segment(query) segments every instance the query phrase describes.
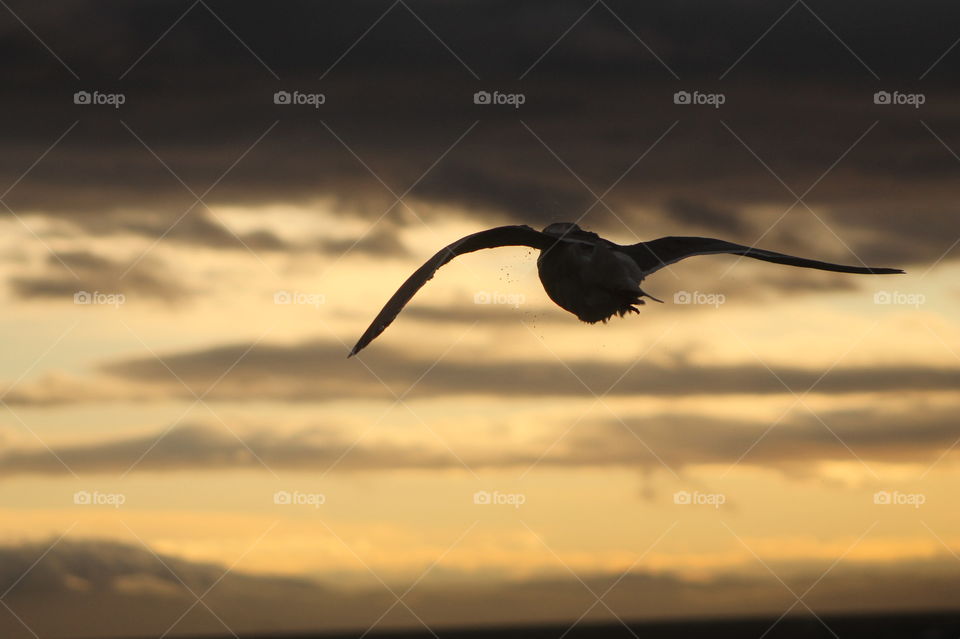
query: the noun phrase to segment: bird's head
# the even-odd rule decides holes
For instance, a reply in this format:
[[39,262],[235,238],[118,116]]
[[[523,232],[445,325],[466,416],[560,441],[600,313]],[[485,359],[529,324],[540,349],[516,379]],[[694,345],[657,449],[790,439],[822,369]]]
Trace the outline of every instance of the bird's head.
[[575,223],[563,222],[559,222],[550,224],[543,229],[544,233],[556,236],[567,236],[573,234],[581,233],[582,229]]
[[553,236],[559,239],[576,240],[587,243],[582,245],[588,247],[601,239],[596,233],[584,230],[575,223],[562,222],[560,223],[553,223],[547,226],[543,229],[543,233]]

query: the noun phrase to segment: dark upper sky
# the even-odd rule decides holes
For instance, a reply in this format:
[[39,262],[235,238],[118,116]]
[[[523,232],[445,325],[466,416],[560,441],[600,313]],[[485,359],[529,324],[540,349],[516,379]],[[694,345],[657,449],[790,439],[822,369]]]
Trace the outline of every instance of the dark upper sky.
[[[0,24],[3,59],[0,183],[5,189],[69,128],[69,132],[39,165],[3,198],[12,210],[68,216],[87,234],[127,232],[155,236],[219,178],[241,155],[243,159],[203,197],[206,204],[300,202],[327,197],[339,202],[344,215],[374,218],[410,187],[409,201],[457,205],[482,218],[539,224],[583,215],[592,227],[622,230],[617,216],[642,236],[675,229],[722,233],[751,240],[772,221],[748,212],[758,205],[784,210],[810,189],[793,211],[808,216],[804,203],[837,228],[857,254],[869,261],[933,262],[956,236],[954,184],[960,176],[960,127],[956,123],[959,6],[942,2],[921,3],[904,12],[901,3],[749,2],[448,3],[415,1],[342,3],[288,2],[280,9],[251,3],[201,2],[68,2],[52,6],[12,1]],[[232,247],[199,206],[192,213],[194,231],[171,238]],[[324,105],[275,105],[272,94],[279,90],[324,94]],[[523,105],[475,105],[472,94],[479,90],[524,94]],[[73,104],[77,90],[124,94],[121,107]],[[724,94],[722,106],[673,104],[676,91]],[[922,93],[922,106],[874,104],[874,92]],[[786,223],[769,236],[783,248],[805,248],[805,240]],[[399,224],[411,221],[401,205],[387,216]],[[261,249],[276,238],[259,237]]]

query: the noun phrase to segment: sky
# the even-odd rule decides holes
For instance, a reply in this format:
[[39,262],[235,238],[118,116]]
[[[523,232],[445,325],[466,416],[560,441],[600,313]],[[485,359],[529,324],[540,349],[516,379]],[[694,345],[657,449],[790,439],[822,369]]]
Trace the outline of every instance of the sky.
[[[254,631],[351,630],[654,619],[798,615],[956,608],[960,564],[958,387],[960,383],[960,222],[958,217],[960,8],[946,3],[842,2],[442,2],[419,0],[350,3],[66,2],[50,5],[8,0],[0,11],[4,80],[0,85],[0,274],[2,289],[0,391],[0,633],[5,637],[169,636]],[[606,324],[586,325],[550,302],[536,277],[536,251],[515,246],[470,254],[448,263],[359,358],[345,355],[389,296],[426,258],[463,235],[501,224],[544,225],[569,220],[623,245],[668,235],[701,235],[844,264],[904,268],[906,276],[817,273],[729,256],[696,257],[657,272],[642,287],[665,302]]]

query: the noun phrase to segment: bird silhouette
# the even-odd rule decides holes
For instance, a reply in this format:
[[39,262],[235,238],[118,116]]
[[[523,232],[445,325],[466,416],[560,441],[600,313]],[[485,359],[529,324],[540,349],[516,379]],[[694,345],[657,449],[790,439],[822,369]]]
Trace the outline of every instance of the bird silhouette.
[[457,256],[479,250],[507,246],[528,246],[541,251],[537,263],[539,277],[548,296],[559,306],[588,323],[605,322],[615,315],[622,316],[631,312],[639,313],[636,305],[645,305],[644,296],[661,303],[638,286],[644,278],[662,268],[683,259],[697,255],[730,254],[786,265],[830,271],[861,274],[902,274],[901,269],[848,266],[798,257],[711,238],[683,236],[672,236],[630,245],[620,245],[580,228],[576,223],[552,223],[540,231],[525,225],[501,226],[468,235],[442,249],[412,274],[389,300],[347,356],[354,356],[385,330],[420,288],[431,279],[439,268]]

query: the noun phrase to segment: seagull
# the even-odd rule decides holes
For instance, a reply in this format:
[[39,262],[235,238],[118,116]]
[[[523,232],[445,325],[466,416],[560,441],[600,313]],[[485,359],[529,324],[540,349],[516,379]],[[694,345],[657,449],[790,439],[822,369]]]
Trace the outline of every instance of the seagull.
[[551,223],[540,232],[526,225],[502,226],[470,234],[443,248],[413,273],[393,295],[348,354],[348,358],[358,353],[387,328],[420,288],[433,277],[438,269],[460,255],[480,250],[508,246],[527,246],[541,251],[537,260],[538,274],[545,291],[551,300],[586,323],[606,322],[614,316],[640,312],[636,305],[645,305],[644,297],[663,303],[640,288],[640,281],[658,270],[686,258],[699,255],[729,254],[798,267],[857,274],[903,274],[901,269],[848,266],[798,257],[711,238],[683,236],[670,236],[630,245],[620,245],[580,228],[576,223]]

